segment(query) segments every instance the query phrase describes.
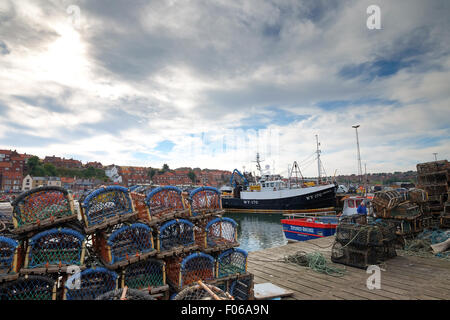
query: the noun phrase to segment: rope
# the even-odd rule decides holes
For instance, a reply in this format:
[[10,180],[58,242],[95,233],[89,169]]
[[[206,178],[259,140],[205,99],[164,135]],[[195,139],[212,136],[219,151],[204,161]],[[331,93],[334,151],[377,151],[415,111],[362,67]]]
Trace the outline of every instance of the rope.
[[319,252],[307,253],[300,251],[292,255],[284,257],[285,262],[296,264],[310,268],[316,272],[326,274],[331,276],[340,277],[345,275],[346,270],[340,268],[329,266],[329,264],[323,255]]

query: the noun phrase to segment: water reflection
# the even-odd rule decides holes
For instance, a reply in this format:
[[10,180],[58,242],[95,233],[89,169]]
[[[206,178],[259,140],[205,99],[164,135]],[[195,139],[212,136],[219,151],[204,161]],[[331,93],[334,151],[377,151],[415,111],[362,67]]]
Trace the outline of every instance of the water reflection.
[[284,235],[280,221],[283,217],[282,214],[249,213],[248,213],[228,213],[223,216],[229,217],[238,223],[238,240],[241,248],[249,252],[284,245],[288,243]]

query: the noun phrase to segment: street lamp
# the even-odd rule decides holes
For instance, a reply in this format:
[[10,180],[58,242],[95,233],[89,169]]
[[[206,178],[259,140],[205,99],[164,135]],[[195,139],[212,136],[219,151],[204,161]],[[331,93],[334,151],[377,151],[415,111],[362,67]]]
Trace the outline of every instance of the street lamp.
[[362,177],[362,172],[361,161],[360,152],[359,143],[358,132],[358,128],[361,126],[359,125],[353,125],[352,128],[355,128],[356,133],[357,147],[358,166],[358,172],[360,184],[362,181],[361,182]]

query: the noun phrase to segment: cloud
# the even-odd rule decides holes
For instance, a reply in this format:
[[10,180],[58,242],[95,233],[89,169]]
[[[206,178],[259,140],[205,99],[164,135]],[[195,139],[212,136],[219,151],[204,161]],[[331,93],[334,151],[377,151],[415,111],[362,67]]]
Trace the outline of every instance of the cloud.
[[[316,146],[316,133],[321,141],[322,160],[328,174],[357,172],[354,124],[360,124],[361,155],[370,172],[380,171],[413,170],[417,162],[433,160],[432,152],[438,152],[439,158],[449,158],[449,131],[450,27],[446,13],[450,8],[448,1],[380,1],[382,30],[368,30],[366,25],[368,1],[295,1],[242,1],[105,1],[62,1],[2,1],[0,8],[0,53],[0,147],[16,149],[41,156],[56,154],[88,161],[98,160],[105,164],[160,166],[167,162],[171,167],[184,166],[255,170],[253,159],[257,151],[277,171],[286,173],[288,164],[307,159],[300,167],[305,175],[317,174],[313,156]],[[80,14],[76,25],[67,9],[71,5],[79,6]]]

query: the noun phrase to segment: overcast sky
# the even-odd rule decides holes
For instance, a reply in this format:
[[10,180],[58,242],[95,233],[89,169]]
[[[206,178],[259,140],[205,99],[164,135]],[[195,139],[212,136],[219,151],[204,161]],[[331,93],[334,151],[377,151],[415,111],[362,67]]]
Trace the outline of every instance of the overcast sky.
[[[362,163],[370,173],[414,170],[419,162],[433,161],[435,151],[439,159],[448,159],[450,155],[450,1],[397,0],[343,1],[296,0],[274,1],[193,0],[141,1],[26,1],[0,0],[0,147],[39,155],[55,155],[110,164],[160,167],[167,162],[171,168],[185,166],[207,168],[256,170],[253,161],[259,151],[264,165],[275,166],[275,172],[286,174],[288,165],[298,161],[304,175],[315,176],[318,170],[313,155],[316,148],[315,134],[319,136],[322,160],[327,175],[357,173],[357,155],[355,129],[351,126],[358,123]],[[373,3],[381,8],[381,29],[368,29],[366,8]]]

